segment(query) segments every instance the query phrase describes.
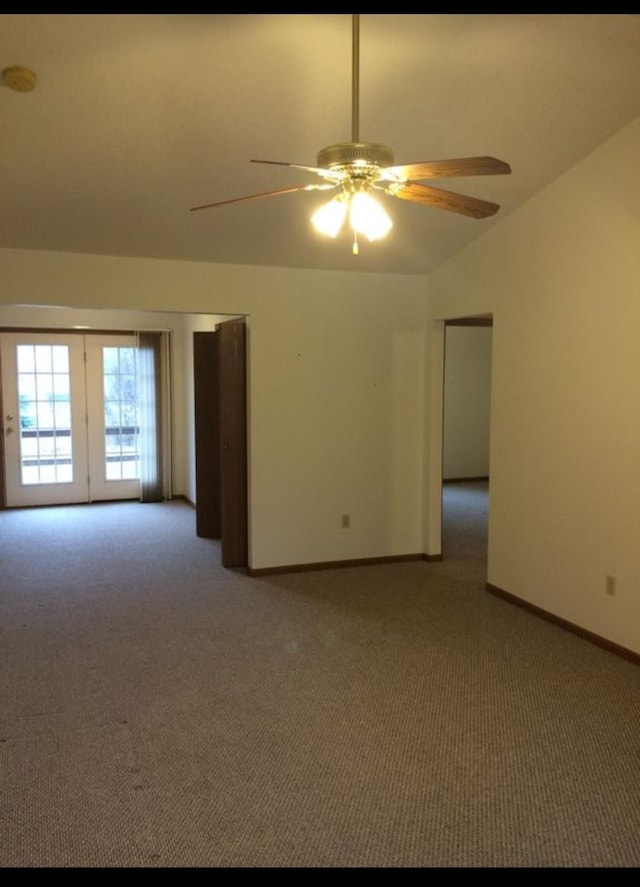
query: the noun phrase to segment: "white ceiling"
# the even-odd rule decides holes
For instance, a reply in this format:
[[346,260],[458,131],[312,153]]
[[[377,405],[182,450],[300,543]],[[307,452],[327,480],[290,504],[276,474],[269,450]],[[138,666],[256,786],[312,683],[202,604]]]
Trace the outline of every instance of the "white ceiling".
[[395,224],[386,241],[362,245],[359,257],[352,256],[348,233],[331,242],[312,232],[308,217],[327,194],[302,192],[190,212],[191,206],[320,181],[313,174],[287,167],[250,163],[255,158],[315,166],[319,149],[352,138],[352,55],[351,14],[4,14],[0,16],[0,69],[19,64],[35,71],[38,83],[32,93],[0,88],[0,247],[288,267],[416,274],[427,273],[490,228],[640,114],[640,16],[629,14],[389,14],[360,16],[359,138],[391,146],[397,164],[489,154],[512,165],[512,175],[437,180],[430,184],[500,203],[499,213],[483,221],[389,197],[382,198]]

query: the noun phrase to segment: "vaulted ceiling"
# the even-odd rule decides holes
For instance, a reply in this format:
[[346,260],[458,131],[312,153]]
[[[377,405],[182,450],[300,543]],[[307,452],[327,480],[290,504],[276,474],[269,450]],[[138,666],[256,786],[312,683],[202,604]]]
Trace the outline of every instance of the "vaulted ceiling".
[[315,166],[318,152],[327,145],[351,140],[353,116],[351,14],[109,14],[4,14],[0,16],[0,70],[21,65],[37,75],[32,91],[0,88],[0,247],[317,269],[416,274],[428,273],[516,209],[640,114],[640,16],[631,14],[389,14],[360,16],[359,138],[391,147],[398,163],[490,155],[511,164],[512,175],[448,179],[431,184],[500,204],[496,215],[480,220],[390,197],[381,198],[395,225],[386,240],[363,245],[355,258],[346,232],[333,241],[318,236],[309,225],[310,214],[328,197],[318,192],[299,192],[190,212],[190,207],[318,181],[314,174],[285,166],[251,163],[255,159]]

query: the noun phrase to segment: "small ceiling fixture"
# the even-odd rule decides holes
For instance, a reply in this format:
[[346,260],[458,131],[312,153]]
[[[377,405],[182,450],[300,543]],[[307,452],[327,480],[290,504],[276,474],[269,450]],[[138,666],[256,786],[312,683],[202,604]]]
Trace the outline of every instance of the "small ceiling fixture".
[[20,92],[27,92],[32,91],[35,87],[37,78],[35,73],[27,67],[17,65],[5,68],[2,72],[2,79],[6,86],[15,91]]
[[375,198],[374,191],[413,202],[454,212],[477,219],[493,215],[499,208],[498,204],[422,184],[419,180],[463,176],[491,175],[512,173],[509,164],[489,156],[430,161],[395,166],[393,151],[385,145],[359,141],[359,14],[352,17],[352,141],[327,146],[318,153],[316,167],[278,161],[254,160],[250,162],[285,166],[317,174],[324,182],[285,188],[193,207],[191,211],[249,200],[302,191],[339,189],[339,193],[314,213],[310,220],[317,231],[332,238],[337,237],[347,220],[353,234],[353,255],[359,253],[358,236],[362,235],[371,241],[384,237],[392,227],[391,218]]

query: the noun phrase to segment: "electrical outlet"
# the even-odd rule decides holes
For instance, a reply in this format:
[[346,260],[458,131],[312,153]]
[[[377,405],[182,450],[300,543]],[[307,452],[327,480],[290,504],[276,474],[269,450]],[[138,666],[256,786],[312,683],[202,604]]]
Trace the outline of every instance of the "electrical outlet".
[[605,590],[607,595],[614,596],[616,595],[616,580],[614,576],[608,575],[607,574],[605,584]]
[[348,514],[343,514],[342,517],[342,522],[341,524],[342,528],[350,528],[350,515]]

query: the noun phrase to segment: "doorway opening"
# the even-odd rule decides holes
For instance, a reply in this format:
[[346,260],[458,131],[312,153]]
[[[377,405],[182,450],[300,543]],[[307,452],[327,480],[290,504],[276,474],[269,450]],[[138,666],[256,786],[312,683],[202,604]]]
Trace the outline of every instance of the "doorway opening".
[[441,549],[443,558],[454,554],[457,559],[466,558],[486,565],[488,541],[490,462],[491,372],[493,320],[491,314],[444,321],[444,334],[442,434]]

